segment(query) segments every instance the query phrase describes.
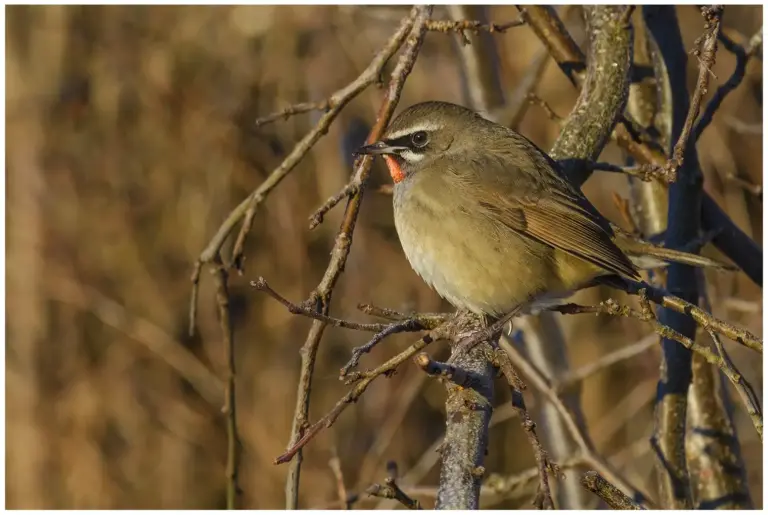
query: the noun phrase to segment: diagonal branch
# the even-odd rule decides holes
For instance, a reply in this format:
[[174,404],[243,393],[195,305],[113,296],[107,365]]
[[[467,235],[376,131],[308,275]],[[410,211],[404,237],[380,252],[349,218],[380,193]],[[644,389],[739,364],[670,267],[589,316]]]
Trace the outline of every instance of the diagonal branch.
[[[286,504],[289,509],[297,507],[301,460],[301,446],[320,429],[316,423],[312,433],[306,433],[309,427],[308,416],[311,387],[316,355],[326,324],[316,320],[312,325],[301,351],[302,361],[294,419],[288,452],[281,457],[284,462],[296,456],[289,469],[286,487]],[[407,35],[407,41],[394,69],[374,126],[368,138],[370,144],[381,136],[394,112],[404,84],[413,67],[426,32],[425,25],[431,13],[431,7],[418,6],[413,8],[390,41],[382,54],[388,57],[402,44]],[[349,198],[342,222],[331,253],[331,258],[322,280],[309,297],[313,311],[327,315],[333,289],[344,268],[351,246],[353,233],[362,201],[362,194],[370,174],[372,159],[368,156],[358,160],[356,170],[352,180],[360,185],[358,190]],[[333,421],[347,404],[337,405],[326,421]],[[350,395],[361,388],[361,394],[365,387],[358,384]],[[378,76],[377,68],[372,81]]]

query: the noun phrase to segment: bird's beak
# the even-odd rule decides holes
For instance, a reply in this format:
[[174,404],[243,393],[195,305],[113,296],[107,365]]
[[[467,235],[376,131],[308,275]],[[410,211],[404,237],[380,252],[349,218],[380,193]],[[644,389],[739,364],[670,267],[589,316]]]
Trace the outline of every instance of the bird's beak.
[[398,151],[407,149],[407,147],[389,145],[386,141],[379,141],[372,144],[360,147],[352,154],[357,155],[380,155],[393,154]]

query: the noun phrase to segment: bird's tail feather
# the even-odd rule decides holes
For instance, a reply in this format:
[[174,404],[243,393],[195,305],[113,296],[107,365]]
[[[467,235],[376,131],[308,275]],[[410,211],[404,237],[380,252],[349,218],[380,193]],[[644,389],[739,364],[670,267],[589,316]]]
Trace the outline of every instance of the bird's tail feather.
[[636,266],[642,269],[647,269],[664,267],[671,263],[678,263],[698,267],[733,271],[738,269],[735,267],[707,257],[648,244],[633,252],[632,250],[628,251],[627,255]]

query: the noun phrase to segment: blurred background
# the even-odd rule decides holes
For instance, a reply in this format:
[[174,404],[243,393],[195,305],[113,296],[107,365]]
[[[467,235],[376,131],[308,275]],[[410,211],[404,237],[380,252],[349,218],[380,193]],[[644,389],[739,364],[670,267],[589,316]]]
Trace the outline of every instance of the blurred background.
[[[187,336],[191,270],[196,259],[231,209],[261,183],[320,116],[312,112],[255,129],[254,120],[298,102],[322,100],[357,76],[398,25],[408,7],[303,6],[199,7],[15,7],[6,8],[6,86],[7,212],[6,491],[8,508],[222,508],[225,500],[226,431],[220,402],[200,394],[169,360],[173,355],[205,377],[214,394],[221,391],[227,365],[210,275],[203,270],[197,336]],[[289,442],[302,344],[310,323],[248,286],[261,274],[282,295],[299,303],[317,285],[325,269],[343,208],[334,209],[316,230],[308,231],[308,215],[349,180],[351,148],[364,139],[382,98],[374,86],[352,101],[326,135],[259,208],[246,248],[245,276],[231,275],[230,290],[237,351],[237,401],[242,454],[243,508],[283,508],[286,467],[271,464]],[[425,503],[432,504],[440,470],[433,446],[444,430],[444,387],[406,363],[393,378],[376,380],[364,396],[304,449],[300,506],[339,508],[336,481],[328,461],[338,456],[347,489],[354,492],[384,478],[386,460],[395,460]],[[402,310],[436,311],[449,309],[410,269],[399,246],[392,219],[390,196],[372,191],[389,180],[379,162],[361,212],[349,262],[333,295],[332,315],[365,321],[355,307],[361,301]],[[660,352],[655,348],[586,380],[581,396],[586,423],[598,449],[636,484],[653,493],[653,456],[649,443]],[[762,245],[762,201],[728,179],[729,174],[762,185],[762,62],[752,59],[743,84],[728,97],[698,145],[707,190],[745,232]],[[465,103],[456,34],[430,33],[404,90],[400,108],[426,99]],[[571,364],[575,367],[648,336],[650,328],[634,320],[563,316]],[[366,342],[368,334],[328,328],[321,344],[313,388],[310,418],[317,421],[347,390],[337,377],[353,346]],[[762,336],[762,292],[742,274],[714,274],[708,284],[721,316]],[[487,472],[509,476],[535,465],[519,423],[499,409],[491,431]],[[511,93],[543,46],[525,25],[495,36],[503,89]],[[762,447],[741,405],[735,402],[734,415],[755,506],[762,507]],[[578,93],[550,59],[536,92],[562,117],[568,113]],[[608,218],[622,222],[611,194],[628,195],[626,177],[597,173],[585,186],[585,193]],[[762,6],[726,7],[723,26],[741,44],[762,26]],[[559,126],[538,106],[531,106],[518,129],[546,150],[555,139]],[[743,374],[762,392],[761,359],[727,343]],[[414,340],[413,334],[392,337],[361,361],[365,368],[390,357]],[[702,32],[702,19],[694,5],[677,9],[687,49]],[[482,507],[528,507],[534,489],[483,498]],[[736,58],[721,47],[709,96],[731,75]],[[580,45],[586,40],[578,7],[564,21]],[[514,6],[489,8],[489,19],[501,24],[519,17]],[[621,164],[622,153],[610,143],[601,159]],[[587,291],[580,300],[596,303],[605,292]],[[689,58],[689,87],[693,88],[698,62]],[[371,508],[381,503],[363,495],[356,507]],[[438,6],[434,18],[448,18]]]

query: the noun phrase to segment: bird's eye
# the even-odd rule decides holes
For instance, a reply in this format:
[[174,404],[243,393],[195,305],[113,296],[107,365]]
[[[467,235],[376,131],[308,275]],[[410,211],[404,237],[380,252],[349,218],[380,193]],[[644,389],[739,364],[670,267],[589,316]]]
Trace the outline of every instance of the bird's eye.
[[423,131],[418,131],[413,134],[411,138],[413,144],[417,147],[421,147],[425,146],[428,142],[429,138],[427,132]]

